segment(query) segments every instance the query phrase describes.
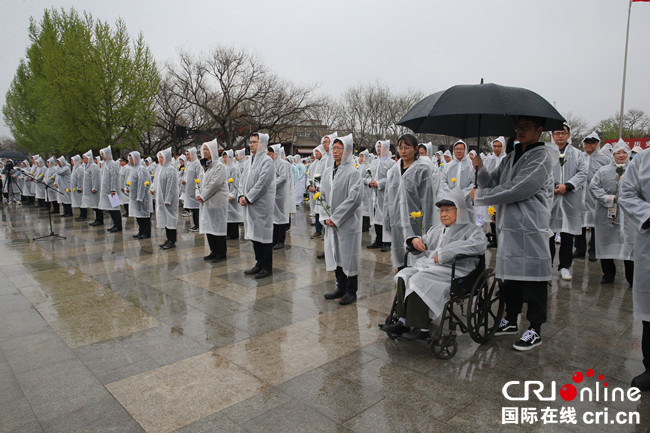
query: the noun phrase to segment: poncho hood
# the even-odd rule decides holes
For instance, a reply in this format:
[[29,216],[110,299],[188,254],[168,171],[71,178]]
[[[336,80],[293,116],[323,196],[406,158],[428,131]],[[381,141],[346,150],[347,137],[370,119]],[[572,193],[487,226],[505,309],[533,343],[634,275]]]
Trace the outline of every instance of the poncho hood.
[[108,160],[112,159],[112,150],[110,145],[105,148],[101,149],[100,152],[104,160]]
[[379,158],[382,159],[389,157],[390,153],[390,140],[378,140],[375,146],[375,149]]
[[341,165],[345,164],[349,164],[353,162],[353,156],[354,146],[352,133],[342,137],[337,138],[333,141],[340,141],[344,146],[344,148],[341,160]]
[[218,149],[218,144],[216,139],[213,140],[208,142],[204,142],[202,145],[201,150],[201,154],[203,159],[207,159],[205,154],[204,149],[208,149],[211,156],[211,159],[213,162],[217,160],[219,156]]
[[442,195],[438,201],[436,202],[436,206],[439,207],[447,203],[445,202],[453,202],[457,209],[457,217],[456,221],[453,225],[466,224],[471,224],[467,203],[461,190],[455,188],[446,193]]

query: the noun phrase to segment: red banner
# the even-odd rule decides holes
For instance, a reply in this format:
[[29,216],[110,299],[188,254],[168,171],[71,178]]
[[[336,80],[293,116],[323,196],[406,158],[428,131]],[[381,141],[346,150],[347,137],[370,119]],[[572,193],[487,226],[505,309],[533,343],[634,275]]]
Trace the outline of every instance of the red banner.
[[650,0],[631,0],[634,2],[650,2]]
[[[623,138],[624,141],[632,148],[636,146],[640,146],[643,149],[650,147],[650,136],[645,138]],[[608,143],[613,145],[614,143],[618,142],[618,139],[608,139],[603,142]],[[642,0],[645,1],[650,1],[650,0]],[[636,1],[641,1],[639,0],[633,0]]]

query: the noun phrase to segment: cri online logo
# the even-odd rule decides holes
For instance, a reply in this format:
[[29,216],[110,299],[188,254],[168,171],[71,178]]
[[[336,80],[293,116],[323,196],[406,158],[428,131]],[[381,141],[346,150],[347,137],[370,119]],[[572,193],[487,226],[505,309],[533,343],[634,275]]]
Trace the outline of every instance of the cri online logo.
[[[626,400],[633,401],[638,401],[641,396],[640,390],[636,387],[632,387],[626,390],[616,387],[610,391],[608,384],[605,380],[604,375],[599,374],[593,388],[586,386],[582,388],[579,393],[574,384],[568,383],[564,384],[560,389],[560,397],[567,402],[575,400],[579,395],[579,401],[622,401]],[[531,392],[539,401],[552,401],[556,400],[556,382],[552,380],[550,388],[546,393],[545,385],[540,381],[524,381],[523,396],[512,396],[511,389],[519,389],[520,381],[509,381],[502,387],[502,393],[507,400],[514,401],[529,401]],[[585,375],[590,378],[594,377],[595,373],[593,369],[588,369],[584,374],[580,372],[575,372],[572,376],[573,383],[580,384],[585,380]]]

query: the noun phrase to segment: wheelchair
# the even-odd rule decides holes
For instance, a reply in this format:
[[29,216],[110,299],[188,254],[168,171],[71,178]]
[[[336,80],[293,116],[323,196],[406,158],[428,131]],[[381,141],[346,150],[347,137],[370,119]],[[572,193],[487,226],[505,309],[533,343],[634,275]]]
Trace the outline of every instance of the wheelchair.
[[[454,357],[458,349],[458,344],[456,340],[458,329],[462,333],[468,333],[474,342],[481,344],[489,340],[498,328],[504,312],[504,305],[501,287],[501,281],[494,277],[493,269],[486,267],[484,254],[475,256],[460,254],[455,257],[452,263],[450,293],[440,318],[440,324],[437,329],[430,327],[430,337],[427,341],[434,356],[439,359],[448,360]],[[456,277],[456,265],[457,261],[471,258],[479,258],[478,267],[465,276]],[[396,294],[389,315],[380,327],[396,323],[398,319],[396,312],[397,298]],[[409,253],[419,253],[413,247],[409,246],[406,255],[407,260]]]

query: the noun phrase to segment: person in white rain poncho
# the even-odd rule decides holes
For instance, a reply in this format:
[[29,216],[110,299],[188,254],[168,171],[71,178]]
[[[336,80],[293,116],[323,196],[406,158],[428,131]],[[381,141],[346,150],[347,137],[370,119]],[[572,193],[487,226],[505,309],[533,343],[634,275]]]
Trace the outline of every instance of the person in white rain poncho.
[[87,221],[87,208],[82,207],[83,197],[83,184],[85,167],[83,163],[81,155],[74,155],[71,159],[72,164],[71,185],[71,203],[73,208],[79,208],[80,212],[79,217],[75,218],[75,221]]
[[322,237],[323,227],[320,218],[321,208],[313,198],[314,194],[319,191],[322,178],[322,173],[324,168],[325,162],[323,155],[325,151],[322,144],[313,149],[313,154],[315,158],[310,167],[308,177],[308,181],[309,185],[308,190],[310,194],[310,207],[311,211],[314,216],[314,221],[315,231],[310,237],[314,239]]
[[463,140],[458,140],[453,146],[453,158],[444,168],[442,173],[439,190],[443,193],[448,192],[454,189],[460,189],[463,193],[468,201],[468,210],[471,220],[475,222],[475,213],[473,205],[468,196],[470,191],[474,186],[475,172],[472,166],[472,161],[468,156],[468,146]]
[[47,161],[47,168],[45,172],[44,179],[45,185],[47,186],[46,191],[46,196],[47,208],[50,209],[50,202],[53,209],[49,212],[59,214],[59,204],[57,198],[58,193],[56,188],[54,187],[55,179],[56,161],[54,157],[50,157]]
[[288,162],[281,158],[280,144],[274,144],[269,147],[268,152],[269,157],[273,158],[275,169],[275,203],[273,217],[273,249],[282,249],[285,245],[287,224],[289,223],[289,213],[287,210],[287,201],[291,199],[291,193],[292,173]]
[[124,208],[125,212],[123,216],[128,218],[129,214],[129,196],[127,191],[128,189],[126,182],[127,182],[130,176],[132,168],[127,159],[122,157],[118,160],[120,165],[119,176],[119,193],[120,201]]
[[634,262],[636,267],[633,285],[633,303],[634,317],[642,322],[643,329],[642,338],[642,350],[645,372],[633,379],[631,385],[637,387],[643,391],[650,391],[650,285],[648,285],[648,276],[650,269],[650,150],[644,149],[629,164],[620,184],[619,204],[623,209],[626,217],[636,230],[634,248]]
[[227,223],[227,238],[232,240],[239,239],[239,225],[244,222],[244,211],[237,201],[238,195],[237,189],[241,178],[241,173],[235,162],[233,150],[227,150],[223,152],[223,157],[225,161],[227,182],[228,182],[228,200]]
[[[417,256],[412,267],[403,269],[394,276],[397,286],[397,305],[396,312],[399,319],[395,324],[380,327],[391,337],[400,336],[406,339],[417,340],[426,340],[429,336],[430,319],[438,319],[450,294],[452,262],[457,254],[480,255],[486,251],[486,239],[482,230],[471,222],[464,194],[459,190],[448,191],[435,205],[439,208],[439,217],[441,224],[428,229],[424,236],[413,236],[408,239],[409,244],[424,254]],[[460,277],[468,274],[475,269],[479,261],[477,257],[459,260],[456,264],[455,276]]]
[[[593,196],[589,191],[590,183],[598,170],[603,166],[608,165],[612,159],[607,156],[597,151],[600,140],[596,132],[593,132],[583,139],[584,156],[588,172],[583,191],[582,205],[583,219],[582,234],[574,237],[574,244],[575,250],[572,257],[584,258],[588,251],[590,261],[596,261],[595,246],[595,239],[596,239],[594,226],[595,210],[595,201]],[[591,228],[591,237],[589,243],[589,248],[587,252],[586,232],[586,228]]]
[[450,151],[446,149],[442,156],[442,161],[443,169],[450,163],[452,159],[452,155]]
[[151,186],[151,178],[146,167],[142,161],[139,152],[135,151],[128,154],[130,164],[132,168],[128,180],[129,186],[127,184],[129,200],[129,217],[135,218],[138,226],[138,232],[132,237],[136,239],[147,239],[151,237],[151,215],[153,208],[153,201],[152,196],[149,191]]
[[216,263],[226,260],[227,247],[226,242],[228,203],[228,188],[226,167],[218,159],[218,144],[216,139],[202,144],[201,151],[205,167],[204,171],[200,177],[200,181],[197,185],[195,196],[200,203],[200,233],[205,234],[211,251],[204,259]]
[[[486,170],[491,173],[498,167],[505,157],[506,155],[505,148],[506,142],[505,137],[501,136],[491,142],[492,154],[488,156],[484,159],[484,163]],[[493,214],[490,210],[494,208],[490,206],[481,208],[484,209],[484,219],[490,223],[490,232],[488,235],[488,248],[496,248],[498,245],[496,233],[496,225],[494,221]]]
[[296,209],[294,205],[294,199],[296,192],[294,181],[293,170],[291,161],[287,158],[285,150],[283,146],[280,149],[280,158],[286,162],[288,168],[289,176],[289,194],[285,201],[285,207],[286,211],[289,216],[289,221],[286,225],[286,231],[290,230],[291,222],[291,214],[296,214]]
[[45,198],[46,200],[46,190],[45,185],[44,178],[46,171],[45,163],[41,157],[37,156],[35,160],[37,164],[37,168],[34,175],[35,181],[35,197],[36,197],[39,209],[46,209]]
[[246,158],[245,149],[240,149],[235,151],[235,158],[237,162],[236,166],[239,170],[240,174],[243,173],[246,161]]
[[390,251],[390,239],[384,239],[384,229],[383,225],[384,220],[385,198],[387,178],[388,171],[396,162],[390,158],[390,140],[381,140],[376,143],[375,147],[378,158],[370,167],[370,175],[371,179],[368,183],[373,200],[373,211],[371,215],[371,224],[373,224],[375,229],[375,241],[366,247],[369,249],[374,249],[381,248],[384,253]]
[[434,185],[432,177],[431,164],[418,154],[418,146],[416,137],[410,134],[405,134],[398,139],[398,151],[401,158],[398,163],[393,165],[388,172],[386,185],[384,223],[384,231],[390,231],[391,237],[391,260],[396,272],[405,266],[406,240],[413,237],[421,237],[424,231],[439,224],[439,217],[434,209],[435,197]]
[[[561,242],[559,253],[559,262],[558,269],[563,280],[571,280],[572,277],[570,271],[573,259],[573,249],[574,235],[582,234],[582,192],[587,176],[587,165],[583,154],[570,144],[570,128],[566,123],[564,129],[552,131],[552,139],[560,152],[559,163],[553,167],[553,175],[555,186],[551,216],[551,230],[555,233],[560,233]],[[549,242],[553,261],[555,254],[554,235]]]
[[357,169],[360,174],[364,185],[363,192],[363,217],[362,232],[366,232],[369,231],[370,225],[370,216],[373,211],[372,192],[368,185],[372,179],[370,173],[370,152],[366,149],[359,154],[359,160],[357,165]]
[[172,152],[170,147],[157,154],[159,164],[155,178],[154,185],[156,224],[157,229],[164,228],[166,233],[166,241],[159,246],[163,249],[170,249],[176,247],[178,215],[179,217],[178,171],[172,162]]
[[358,288],[358,275],[360,266],[363,187],[360,173],[353,167],[353,141],[352,134],[334,139],[332,146],[333,165],[324,171],[320,199],[324,200],[326,217],[324,221],[326,226],[325,237],[325,253],[326,269],[330,271],[334,270],[336,274],[336,290],[325,294],[325,299],[333,299],[340,298],[339,304],[344,305],[355,302]]
[[628,223],[628,215],[621,211],[617,203],[620,180],[628,166],[630,150],[628,145],[622,139],[613,146],[613,158],[610,163],[600,168],[596,173],[590,183],[589,191],[595,200],[595,209],[594,224],[598,233],[596,240],[596,255],[600,260],[603,273],[601,283],[605,284],[614,282],[616,272],[615,259],[624,261],[625,276],[629,284],[633,285],[634,264],[633,259],[633,246],[636,229],[632,223]]
[[100,170],[101,180],[99,196],[99,208],[103,211],[109,211],[114,226],[106,231],[113,233],[122,231],[122,227],[121,214],[119,206],[113,207],[109,199],[109,195],[115,197],[121,187],[120,183],[119,174],[120,168],[118,163],[113,160],[112,151],[110,146],[100,150],[100,154],[104,163]]
[[71,201],[72,186],[71,185],[71,168],[63,155],[56,160],[55,179],[55,186],[60,192],[57,198],[58,202],[63,206],[64,212],[60,215],[63,217],[72,217],[73,215]]
[[33,178],[37,167],[34,156],[31,156],[29,160],[30,162],[28,166],[24,171],[26,172],[25,177],[25,185],[23,189],[23,194],[27,199],[27,204],[32,205],[35,203],[35,185],[32,178]]
[[239,202],[244,208],[244,219],[245,239],[252,239],[256,262],[255,266],[244,273],[248,275],[255,275],[255,278],[264,278],[272,275],[272,264],[273,214],[275,199],[275,167],[273,161],[267,154],[269,135],[262,133],[256,133],[251,136],[249,144],[251,151],[250,163],[242,178],[242,187],[239,192]]
[[84,168],[84,178],[82,200],[82,208],[91,208],[94,212],[94,221],[89,224],[91,226],[100,226],[104,224],[103,217],[103,211],[99,209],[99,193],[101,182],[101,177],[100,170],[93,157],[92,150],[90,150],[83,154]]
[[185,166],[184,177],[181,181],[181,188],[184,193],[184,208],[189,210],[191,212],[193,224],[190,230],[193,231],[198,231],[200,226],[199,211],[200,204],[196,199],[195,195],[196,183],[196,179],[199,179],[202,172],[201,162],[199,160],[196,148],[192,147],[186,151],[186,155],[188,162]]
[[506,314],[494,335],[514,334],[518,332],[518,317],[521,312],[524,295],[528,301],[527,317],[530,323],[529,328],[512,347],[517,350],[529,350],[541,344],[541,325],[547,320],[547,286],[552,277],[551,258],[548,244],[550,213],[553,186],[551,182],[553,161],[545,144],[538,140],[544,129],[545,120],[541,118],[520,116],[517,120],[516,128],[518,144],[492,173],[486,170],[479,156],[474,159],[473,164],[478,170],[478,189],[471,190],[470,195],[477,205],[493,205],[496,209],[496,223],[499,247],[497,251],[495,274],[496,278],[502,279]]

